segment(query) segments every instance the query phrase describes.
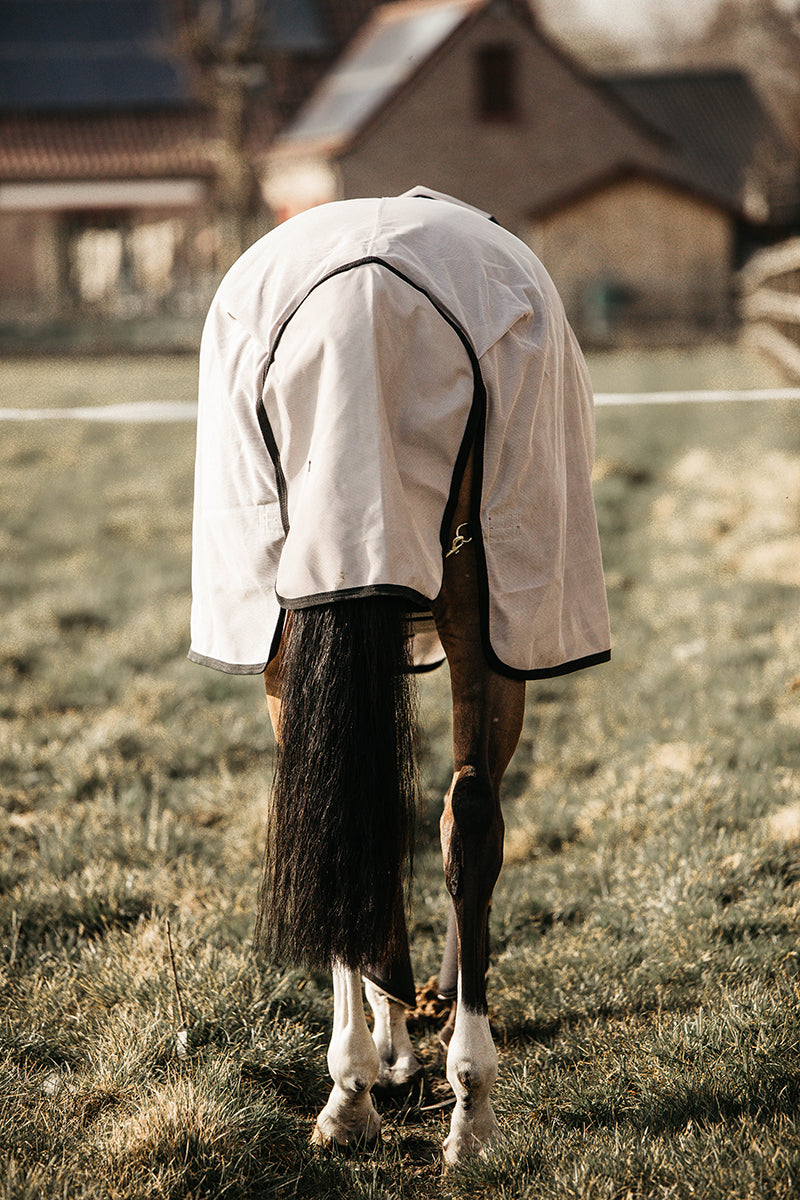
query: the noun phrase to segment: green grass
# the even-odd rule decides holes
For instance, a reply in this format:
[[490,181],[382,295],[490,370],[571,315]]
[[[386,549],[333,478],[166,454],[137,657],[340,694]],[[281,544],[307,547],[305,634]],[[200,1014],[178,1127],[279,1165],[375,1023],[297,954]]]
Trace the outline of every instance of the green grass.
[[[795,406],[772,403],[599,410],[596,491],[612,609],[615,659],[607,667],[529,686],[525,732],[506,779],[507,856],[494,904],[490,1011],[501,1061],[495,1105],[508,1139],[494,1156],[443,1176],[438,1157],[448,1113],[409,1106],[385,1114],[384,1137],[372,1154],[324,1155],[307,1144],[314,1116],[328,1093],[325,1052],[332,1017],[328,978],[261,968],[248,952],[273,747],[259,681],[222,676],[186,663],[193,430],[188,425],[3,424],[0,446],[0,942],[0,1198],[427,1197],[791,1197],[800,1188],[800,623],[800,427]],[[0,404],[42,407],[192,395],[195,367],[191,359],[109,360],[96,364],[35,360],[0,367]],[[446,675],[422,679],[424,801],[412,926],[418,981],[436,973],[446,912],[435,829],[450,770]],[[759,385],[758,368],[708,350],[694,378],[681,361],[680,380],[690,386]],[[651,386],[653,363],[604,358],[593,363],[598,387]],[[415,1032],[434,1101],[446,1095],[432,1021],[418,1020]],[[169,918],[189,1034],[189,1056],[176,1056],[178,1016],[167,942]],[[674,386],[662,356],[659,386]]]

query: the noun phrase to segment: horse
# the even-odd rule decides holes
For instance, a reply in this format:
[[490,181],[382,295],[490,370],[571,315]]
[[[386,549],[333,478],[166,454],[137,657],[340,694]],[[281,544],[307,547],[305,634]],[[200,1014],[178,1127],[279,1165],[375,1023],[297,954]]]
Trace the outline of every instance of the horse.
[[[277,753],[254,935],[256,949],[272,958],[332,970],[334,1013],[327,1063],[334,1087],[313,1128],[316,1144],[345,1146],[377,1139],[380,1123],[372,1089],[405,1087],[423,1072],[405,1024],[414,993],[405,911],[412,867],[415,796],[414,646],[427,645],[423,667],[446,657],[451,676],[454,769],[439,824],[450,915],[439,985],[454,1004],[441,1036],[455,1105],[442,1152],[448,1166],[489,1149],[501,1135],[490,1099],[498,1068],[487,1003],[488,915],[504,852],[500,785],[522,733],[526,679],[563,674],[610,658],[607,608],[590,480],[593,439],[591,394],[583,362],[552,282],[528,248],[472,206],[423,188],[392,199],[336,202],[286,222],[245,253],[220,286],[203,333],[194,521],[192,659],[223,670],[263,675]],[[364,1012],[362,982],[375,1019],[371,1033]]]

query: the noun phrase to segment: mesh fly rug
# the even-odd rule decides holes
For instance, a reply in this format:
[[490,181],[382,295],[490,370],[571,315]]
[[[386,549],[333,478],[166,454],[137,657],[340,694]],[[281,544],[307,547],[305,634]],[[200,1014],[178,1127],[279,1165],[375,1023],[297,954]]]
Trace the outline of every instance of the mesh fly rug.
[[418,188],[403,197],[336,202],[307,211],[273,230],[248,250],[225,276],[210,309],[202,339],[195,495],[191,659],[232,673],[258,673],[276,653],[285,611],[344,596],[401,595],[414,615],[416,666],[433,666],[444,657],[428,614],[441,585],[443,557],[451,548],[450,520],[468,455],[473,452],[473,508],[469,529],[479,565],[483,643],[490,664],[507,675],[534,678],[559,674],[609,658],[609,623],[590,477],[594,451],[593,399],[586,368],[553,283],[529,247],[477,210]]

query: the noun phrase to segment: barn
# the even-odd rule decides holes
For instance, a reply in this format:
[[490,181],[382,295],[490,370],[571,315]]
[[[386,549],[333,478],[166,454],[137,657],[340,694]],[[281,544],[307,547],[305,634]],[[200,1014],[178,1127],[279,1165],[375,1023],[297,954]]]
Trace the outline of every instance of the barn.
[[332,0],[337,20],[329,20],[323,0],[271,0],[270,21],[245,30],[236,5],[207,6],[194,0],[2,0],[0,50],[0,324],[10,330],[83,317],[128,322],[146,314],[198,316],[217,284],[221,273],[246,242],[268,229],[270,221],[254,183],[253,170],[279,126],[296,110],[371,5],[368,0],[350,0],[346,13]]

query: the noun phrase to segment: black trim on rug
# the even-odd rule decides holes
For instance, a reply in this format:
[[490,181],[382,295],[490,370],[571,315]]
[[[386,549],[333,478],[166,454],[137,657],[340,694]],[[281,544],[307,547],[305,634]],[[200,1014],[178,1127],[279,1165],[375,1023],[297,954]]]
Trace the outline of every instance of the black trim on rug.
[[[458,336],[468,356],[473,372],[473,398],[452,475],[450,491],[444,510],[440,531],[441,550],[446,551],[457,500],[470,452],[474,449],[470,509],[471,529],[477,564],[479,616],[482,645],[487,662],[498,673],[513,679],[543,679],[556,677],[611,660],[610,649],[551,667],[528,669],[512,668],[502,662],[493,649],[490,638],[490,601],[488,575],[480,516],[482,493],[487,401],[487,395],[478,357],[466,333],[448,309],[424,287],[379,256],[366,256],[342,265],[327,274],[310,288],[280,326],[263,372],[256,411],[260,429],[274,467],[284,533],[289,532],[287,483],[280,460],[280,452],[262,399],[267,378],[285,330],[308,298],[318,287],[332,278],[361,266],[376,265],[386,269],[426,298]],[[298,609],[341,599],[380,595],[406,596],[415,607],[430,611],[432,598],[423,597],[412,589],[394,585],[370,585],[365,587],[323,593],[289,601],[277,596],[283,608]],[[236,673],[256,673],[243,667]]]
[[273,661],[277,654],[279,649],[285,625],[286,617],[286,610],[281,607],[274,631],[266,666]]
[[430,601],[414,589],[400,585],[382,584],[380,585],[368,585],[308,595],[294,599],[286,599],[276,592],[276,597],[283,608],[289,611],[302,609],[343,600],[382,596],[405,598],[415,608],[422,610],[430,608]]
[[268,664],[264,663],[251,665],[233,664],[198,654],[191,649],[186,657],[193,663],[209,667],[221,672],[228,674],[241,676],[263,674]]
[[288,491],[278,449],[276,440],[263,403],[263,392],[266,381],[266,371],[265,369],[261,392],[256,407],[256,415],[263,438],[274,468],[284,535],[288,534],[289,528],[288,503]]
[[410,667],[408,673],[419,675],[430,673],[438,669],[447,661],[446,656],[443,655],[441,658],[429,663],[418,665],[415,664]]

